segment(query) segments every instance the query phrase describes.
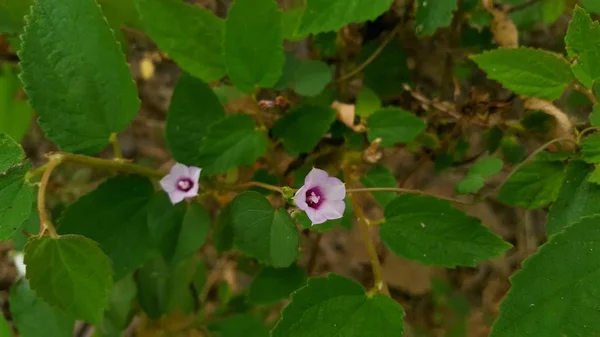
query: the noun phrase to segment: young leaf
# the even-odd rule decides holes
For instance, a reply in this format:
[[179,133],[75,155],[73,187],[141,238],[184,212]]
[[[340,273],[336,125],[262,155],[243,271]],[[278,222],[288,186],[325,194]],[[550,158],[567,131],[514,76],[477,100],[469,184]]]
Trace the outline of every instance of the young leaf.
[[220,333],[219,336],[224,337],[237,337],[241,336],[248,337],[269,337],[269,332],[263,321],[248,313],[246,314],[235,314],[227,317],[221,320],[216,324]]
[[[366,187],[397,187],[397,183],[396,179],[393,175],[390,170],[383,166],[378,165],[371,168],[367,171],[365,175],[360,178],[360,182]],[[374,198],[378,201],[380,205],[384,207],[397,196],[395,192],[372,192]]]
[[[52,306],[39,298],[31,288],[26,280],[21,280],[11,286],[9,300],[11,313],[13,321],[21,337],[37,337],[41,336],[62,337],[72,337],[75,321],[64,312]],[[0,334],[0,336],[12,336],[12,332],[8,335],[4,335]]]
[[193,165],[198,159],[201,147],[211,125],[225,118],[225,113],[221,104],[212,89],[204,82],[185,73],[182,73],[173,93],[167,117],[165,135],[168,146],[176,161],[188,165]]
[[511,278],[512,287],[500,307],[500,314],[492,328],[491,337],[536,336],[554,337],[569,336],[595,336],[600,330],[600,322],[596,316],[597,304],[600,300],[600,294],[597,290],[597,282],[600,275],[600,259],[596,258],[600,247],[600,232],[598,228],[599,216],[582,218],[579,222],[565,228],[565,230],[551,237],[549,241],[540,248],[538,252],[522,264],[522,269]]
[[438,28],[449,26],[452,20],[453,12],[458,9],[458,4],[457,0],[417,0],[417,10],[415,18],[415,26],[417,34],[420,37],[434,34]]
[[500,172],[503,166],[502,160],[491,157],[486,157],[478,161],[470,168],[466,178],[456,185],[456,190],[458,194],[474,193],[483,187],[485,179]]
[[404,311],[398,303],[389,297],[382,295],[369,295],[361,285],[353,280],[330,273],[327,277],[309,279],[307,285],[292,294],[292,301],[283,309],[281,318],[271,332],[271,337],[330,336],[348,337],[355,336],[367,337],[384,336],[401,336],[404,328],[403,321]]
[[600,186],[588,181],[592,173],[587,164],[580,160],[573,160],[568,165],[566,171],[566,176],[560,190],[558,197],[551,207],[547,217],[547,233],[549,236],[558,233],[567,226],[579,221],[583,217],[598,214],[600,214],[600,204],[596,201],[600,199]]
[[332,71],[328,65],[322,61],[312,60],[302,60],[297,66],[294,73],[294,91],[300,95],[312,97],[316,96],[323,91],[323,90],[331,81],[333,76]]
[[381,225],[380,234],[381,240],[391,251],[400,256],[420,262],[424,264],[448,267],[463,266],[474,266],[478,263],[498,256],[511,247],[510,245],[481,225],[480,220],[469,216],[452,206],[449,202],[426,196],[404,194],[395,199],[386,206],[384,214],[386,221]]
[[584,85],[591,89],[594,81],[600,78],[600,66],[596,60],[600,57],[600,24],[596,21],[594,22],[586,11],[580,7],[576,5],[573,13],[573,17],[569,24],[568,30],[565,38],[565,42],[568,54],[572,57],[577,57],[577,61],[573,63],[573,71]]
[[276,267],[287,267],[293,263],[298,253],[298,247],[299,237],[297,228],[287,211],[281,208],[274,210],[269,201],[261,194],[257,192],[244,192],[234,198],[231,208],[235,237],[234,241],[235,247],[247,255],[256,258],[260,261]]
[[161,49],[168,53],[171,58],[176,61],[181,68],[193,76],[208,82],[218,80],[227,73],[222,56],[224,24],[223,20],[219,18],[201,6],[187,4],[180,0],[135,0],[140,17],[146,31]]
[[154,192],[152,184],[148,179],[140,176],[125,176],[121,175],[110,179],[101,184],[97,189],[82,197],[66,209],[59,220],[58,231],[62,234],[79,234],[98,242],[101,249],[111,258],[115,279],[118,280],[142,265],[153,245],[147,222],[147,206]]
[[376,138],[381,138],[381,147],[390,147],[398,143],[411,143],[425,128],[425,122],[413,114],[398,108],[384,108],[369,116],[368,121],[368,138],[372,143]]
[[4,174],[8,170],[13,167],[21,164],[25,156],[24,152],[20,145],[8,135],[4,133],[0,133],[0,174]]
[[113,283],[110,261],[94,241],[78,235],[66,235],[57,238],[46,236],[31,238],[25,248],[24,262],[27,267],[27,278],[36,294],[51,305],[58,307],[71,315],[75,318],[84,320],[93,324],[97,324],[101,322],[104,310],[108,304],[108,294]]
[[[0,133],[5,133],[15,140],[20,141],[28,130],[32,120],[33,112],[27,100],[19,99],[17,93],[21,88],[21,84],[18,78],[16,69],[7,62],[0,67]],[[21,2],[19,1],[11,1],[14,2]]]
[[581,152],[582,158],[585,162],[590,163],[600,163],[600,134],[596,133],[589,136],[584,139],[581,143]]
[[515,206],[520,206],[529,209],[534,209],[546,206],[557,198],[560,188],[565,176],[564,166],[560,162],[542,161],[538,160],[531,163],[526,164],[515,173],[508,180],[502,187],[498,195],[498,200],[508,205]]
[[28,23],[22,38],[22,48],[20,54],[22,72],[21,77],[32,106],[39,116],[38,123],[48,137],[56,143],[63,151],[95,154],[104,148],[109,142],[110,135],[124,130],[138,113],[140,103],[137,94],[137,90],[122,52],[95,0],[46,0],[35,2],[28,18]]
[[271,305],[289,296],[294,291],[306,283],[307,274],[305,270],[294,263],[289,267],[284,269],[280,269],[269,267],[263,268],[250,285],[248,293],[248,301],[253,304],[262,304]]
[[282,138],[284,147],[290,154],[295,155],[308,152],[316,146],[335,120],[336,114],[334,110],[330,108],[319,106],[302,106],[290,112],[276,122],[271,131],[275,137]]
[[501,48],[485,52],[471,57],[487,74],[489,78],[499,82],[508,89],[518,94],[552,100],[559,98],[568,84],[572,82],[574,78],[569,63],[560,55],[538,49],[522,48]]
[[209,130],[203,145],[200,150],[200,154],[198,160],[198,166],[203,168],[202,174],[210,176],[220,173],[225,173],[230,169],[239,166],[252,164],[260,157],[265,154],[268,140],[263,132],[256,130],[256,126],[250,116],[241,114],[229,116],[213,125]]
[[330,31],[335,31],[350,23],[368,21],[373,20],[390,8],[393,0],[307,0],[305,13],[298,28],[298,34],[315,34]]
[[368,88],[363,86],[363,87],[357,99],[355,109],[357,115],[363,117],[367,117],[371,115],[377,111],[381,109],[381,101],[375,92]]
[[11,169],[4,173],[0,173],[0,241],[9,239],[20,227],[29,216],[31,212],[34,199],[33,187],[26,183],[24,178],[30,167],[29,163]]
[[274,0],[235,0],[229,11],[225,26],[224,59],[232,82],[242,91],[249,92],[253,90],[255,86],[268,87],[273,87],[281,75],[284,63],[283,40],[281,29],[281,22],[282,14]]

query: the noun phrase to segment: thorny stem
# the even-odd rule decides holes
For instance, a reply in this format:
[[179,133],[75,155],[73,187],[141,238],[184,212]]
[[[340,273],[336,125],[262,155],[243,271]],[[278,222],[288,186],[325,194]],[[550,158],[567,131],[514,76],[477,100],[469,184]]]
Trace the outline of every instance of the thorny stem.
[[40,223],[41,227],[40,233],[42,233],[47,229],[52,237],[59,237],[47,213],[45,195],[46,197],[46,189],[51,175],[54,169],[63,161],[63,157],[60,155],[55,155],[51,157],[42,176],[39,187],[37,199],[38,203],[38,210],[40,218]]
[[374,60],[393,39],[396,35],[402,28],[402,23],[398,23],[394,28],[386,37],[379,47],[361,64],[353,70],[337,79],[336,82],[342,82],[353,77],[354,76],[359,73]]
[[116,133],[111,133],[109,140],[112,146],[113,151],[115,158],[120,159],[124,158],[123,157],[118,140],[117,135]]
[[[374,286],[373,290],[378,293],[382,293],[390,297],[390,295],[388,288],[383,279],[383,274],[382,269],[376,249],[372,239],[368,223],[361,206],[358,202],[353,194],[350,194],[350,200],[354,211],[358,220],[362,238],[365,245],[372,269],[374,281]],[[344,178],[347,183],[351,181],[351,173],[348,167],[344,167]]]
[[404,188],[396,188],[392,187],[388,188],[381,188],[375,187],[377,188],[361,188],[347,189],[347,193],[351,194],[361,192],[391,192],[406,193],[422,195],[429,196],[448,201],[456,203],[465,204],[471,204],[471,202],[461,200],[449,197],[442,196],[425,192],[423,191]]

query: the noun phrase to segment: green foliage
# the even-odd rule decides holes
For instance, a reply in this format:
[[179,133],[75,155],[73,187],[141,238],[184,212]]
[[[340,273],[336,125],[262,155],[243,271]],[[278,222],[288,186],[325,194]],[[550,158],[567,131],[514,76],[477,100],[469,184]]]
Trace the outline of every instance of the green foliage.
[[24,18],[25,14],[29,9],[33,0],[4,0],[0,2],[0,33],[21,33],[24,25]]
[[137,287],[132,274],[128,276],[123,278],[114,284],[109,294],[109,305],[104,314],[104,319],[101,326],[99,328],[100,332],[100,336],[111,336],[118,335],[127,328],[130,318],[131,318],[134,301],[137,295]]
[[298,34],[318,33],[337,30],[342,27],[350,23],[373,20],[381,14],[389,9],[393,1],[391,0],[307,0],[305,11],[298,29]]
[[356,107],[356,115],[363,117],[367,117],[371,115],[377,111],[381,109],[381,101],[377,95],[377,94],[367,87],[363,87],[360,93],[357,98]]
[[30,282],[31,287],[44,301],[63,310],[75,318],[84,320],[94,324],[100,323],[102,319],[104,310],[108,304],[108,294],[113,283],[109,258],[102,252],[97,243],[85,237],[74,235],[67,235],[59,237],[38,237],[30,239],[25,248],[25,255],[24,262],[27,267],[27,278]]
[[425,128],[425,122],[413,114],[398,108],[384,108],[369,116],[368,121],[368,138],[372,143],[376,138],[381,138],[381,146],[385,147],[389,147],[399,143],[411,143]]
[[235,0],[229,11],[225,26],[224,45],[224,60],[232,82],[242,91],[249,92],[253,90],[255,86],[266,87],[274,86],[281,74],[284,65],[283,38],[281,31],[281,22],[282,14],[274,0]]
[[[389,169],[383,166],[378,165],[371,168],[360,178],[360,182],[366,187],[370,188],[379,187],[397,187],[396,179]],[[391,201],[396,198],[396,192],[372,192],[374,198],[378,201],[380,205],[384,207]]]
[[9,337],[13,334],[11,326],[10,326],[6,320],[6,319],[3,314],[1,317],[0,315],[0,336],[4,336]]
[[572,65],[574,73],[581,82],[589,88],[593,87],[593,82],[600,77],[600,66],[596,61],[600,55],[600,25],[597,20],[594,23],[588,13],[580,7],[576,6],[573,13],[573,17],[569,24],[568,30],[565,39],[566,48],[569,56],[578,59]]
[[254,279],[248,290],[248,302],[255,304],[273,304],[287,297],[293,292],[305,284],[307,276],[306,271],[298,265],[294,264],[287,268],[281,269],[269,267],[263,268]]
[[326,63],[314,60],[304,60],[299,62],[294,75],[294,91],[300,95],[313,97],[318,95],[331,81],[333,76],[332,71]]
[[[411,83],[411,77],[407,62],[407,57],[402,47],[397,41],[393,41],[383,48],[376,58],[365,67],[364,72],[363,85],[371,89],[381,98],[385,98],[399,94],[403,91],[402,87],[399,83]],[[380,46],[377,41],[369,41],[363,48],[363,50],[359,56],[359,62],[365,62]]]
[[223,35],[225,28],[224,21],[200,6],[193,6],[179,0],[134,0],[145,30],[154,41],[177,62],[180,67],[192,75],[208,82],[217,80],[224,76],[227,72],[223,58]]
[[389,297],[381,295],[368,295],[360,284],[352,280],[330,273],[327,277],[309,279],[307,285],[292,294],[292,302],[282,310],[282,317],[271,332],[271,337],[330,336],[355,336],[360,330],[360,335],[364,337],[401,335],[404,329],[403,322],[404,311],[400,305]]
[[381,226],[380,234],[382,242],[393,252],[400,256],[418,261],[424,264],[449,267],[462,266],[474,266],[479,262],[493,258],[510,248],[510,245],[481,225],[480,220],[469,216],[454,207],[448,202],[431,197],[406,194],[398,197],[386,206],[384,215],[386,220]]
[[257,258],[261,262],[277,267],[287,267],[293,263],[298,253],[298,231],[292,219],[285,209],[280,208],[274,209],[266,198],[258,192],[243,192],[235,197],[232,203],[231,214],[234,229],[235,247],[249,256]]
[[520,206],[529,209],[534,209],[546,206],[555,200],[558,196],[561,185],[565,177],[565,171],[562,163],[549,161],[538,160],[524,165],[511,176],[502,187],[498,195],[498,200],[508,205],[515,206]]
[[[48,137],[52,140],[64,151],[94,154],[100,151],[108,144],[110,133],[123,131],[138,112],[140,103],[124,56],[98,6],[94,0],[48,0],[36,1],[28,18],[28,23],[22,38],[22,48],[20,54],[22,72],[21,77],[32,106],[39,116],[38,123]],[[78,32],[75,36],[70,32]]]
[[260,319],[250,314],[238,314],[229,316],[218,322],[217,326],[221,337],[236,337],[240,336],[255,337],[268,337],[269,333],[268,329]]
[[432,35],[439,28],[449,26],[452,20],[453,14],[458,8],[458,2],[455,0],[417,0],[417,10],[415,18],[415,28],[418,36]]
[[600,127],[600,104],[595,104],[592,112],[589,116],[589,119],[591,126],[598,127]]
[[598,245],[600,233],[597,229],[599,217],[586,217],[555,235],[534,255],[524,262],[521,270],[512,277],[512,287],[500,308],[500,315],[494,325],[490,337],[513,336],[546,336],[550,337],[569,336],[592,336],[600,331],[600,326],[595,314],[597,301],[600,300],[596,282],[600,271],[600,262],[597,258]]
[[165,136],[169,147],[175,159],[179,162],[187,165],[191,165],[197,162],[204,139],[207,136],[210,126],[225,118],[225,113],[216,95],[206,83],[185,73],[183,73],[180,77],[172,97],[167,117]]
[[0,133],[5,133],[15,140],[21,140],[30,126],[32,119],[32,112],[31,108],[26,100],[17,99],[17,94],[21,88],[21,84],[17,76],[16,70],[8,64],[5,64],[0,67],[1,71],[0,76]]
[[596,13],[596,14],[600,13],[600,3],[594,0],[580,0],[580,3],[590,12]]
[[203,168],[202,174],[209,176],[226,172],[230,169],[239,166],[246,165],[250,165],[256,161],[260,156],[264,155],[267,149],[267,139],[264,133],[256,129],[256,125],[250,117],[246,115],[231,115],[211,126],[200,150],[200,154],[197,161],[197,165]]
[[501,48],[492,50],[471,57],[474,62],[487,73],[488,77],[499,82],[506,88],[512,90],[518,94],[553,100],[559,98],[568,84],[574,80],[573,74],[566,59],[559,55],[538,49],[520,47],[522,48]]
[[[25,175],[30,167],[29,163],[21,166],[14,167],[3,173],[0,172],[0,240],[4,240],[8,239],[20,228],[23,223],[29,216],[31,211],[34,198],[33,193],[33,188],[24,179]],[[11,158],[16,159],[13,155]]]
[[335,111],[330,108],[318,106],[303,106],[292,111],[276,122],[272,129],[273,136],[283,139],[283,144],[288,153],[295,155],[302,153],[308,152],[315,147],[329,128],[335,119]]
[[589,181],[592,175],[590,168],[587,164],[580,160],[574,160],[569,163],[566,170],[566,175],[557,198],[550,209],[547,219],[547,235],[553,235],[561,231],[567,226],[579,221],[583,217],[596,214],[600,214],[600,205],[596,202],[600,197],[600,186]]
[[147,221],[147,211],[149,202],[153,194],[153,188],[151,183],[148,179],[138,176],[117,176],[106,181],[95,190],[79,199],[65,210],[59,222],[58,231],[62,234],[79,234],[98,242],[99,246],[111,258],[115,279],[118,280],[142,265],[147,258],[150,250],[153,245]]
[[[15,326],[21,337],[36,337],[40,336],[63,337],[72,337],[75,321],[65,313],[40,299],[30,287],[26,280],[21,280],[12,285],[10,292],[10,312]],[[0,336],[12,336],[12,332],[7,335],[0,334]]]
[[10,169],[18,165],[24,160],[25,154],[23,150],[19,144],[13,139],[8,135],[4,133],[0,133],[0,174],[4,173]]
[[470,169],[465,179],[464,179],[456,185],[456,190],[458,194],[475,193],[483,187],[485,179],[494,175],[500,172],[503,166],[503,162],[499,159],[491,157],[486,157],[477,161]]
[[590,163],[600,163],[600,134],[594,134],[585,138],[581,143],[581,152],[582,158],[585,162]]

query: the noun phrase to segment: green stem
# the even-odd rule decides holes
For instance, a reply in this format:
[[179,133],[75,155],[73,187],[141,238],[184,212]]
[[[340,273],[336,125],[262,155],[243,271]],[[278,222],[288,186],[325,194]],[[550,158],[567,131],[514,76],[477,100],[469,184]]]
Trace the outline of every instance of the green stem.
[[48,215],[46,208],[46,189],[51,175],[54,169],[61,163],[63,159],[61,155],[54,155],[47,164],[46,169],[43,173],[40,183],[38,193],[37,199],[38,203],[38,210],[40,219],[40,223],[41,227],[40,234],[42,234],[46,229],[52,237],[58,237],[56,230]]
[[473,204],[470,202],[443,196],[438,195],[422,191],[403,188],[399,188],[389,187],[390,188],[382,187],[376,187],[374,188],[361,188],[347,189],[347,193],[352,194],[352,193],[367,192],[393,192],[415,194],[429,196],[448,201],[456,203],[465,204]]
[[122,159],[123,157],[118,140],[117,135],[116,133],[111,133],[109,140],[112,146],[114,155],[116,159]]

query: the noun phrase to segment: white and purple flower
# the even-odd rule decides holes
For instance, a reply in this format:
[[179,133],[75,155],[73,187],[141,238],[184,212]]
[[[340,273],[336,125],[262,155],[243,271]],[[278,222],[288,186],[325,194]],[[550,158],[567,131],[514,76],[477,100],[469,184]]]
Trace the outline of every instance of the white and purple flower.
[[295,193],[294,200],[298,207],[306,212],[313,225],[320,224],[328,220],[338,219],[343,216],[345,209],[345,200],[346,191],[345,184],[337,178],[329,176],[327,172],[321,169],[313,168],[305,178],[305,184]]
[[191,166],[189,167],[179,163],[176,163],[172,168],[169,174],[160,180],[160,184],[164,191],[168,193],[170,199],[173,204],[179,203],[186,198],[192,198],[198,195],[199,183],[198,183],[201,171],[201,168]]

